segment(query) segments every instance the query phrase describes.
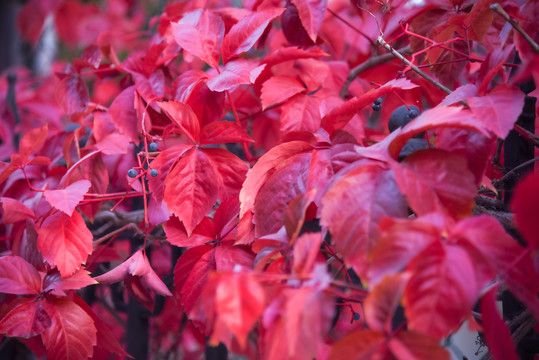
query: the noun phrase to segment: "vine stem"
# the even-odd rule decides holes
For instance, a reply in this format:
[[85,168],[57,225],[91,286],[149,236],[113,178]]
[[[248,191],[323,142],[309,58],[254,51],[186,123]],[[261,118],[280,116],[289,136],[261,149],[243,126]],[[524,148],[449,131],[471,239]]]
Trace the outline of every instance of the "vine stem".
[[539,54],[539,46],[522,28],[515,20],[511,18],[507,12],[497,3],[490,6],[491,10],[502,17],[520,34],[521,34],[528,43],[532,49],[534,53]]
[[384,40],[382,36],[378,36],[378,43],[388,51],[418,74],[424,78],[432,84],[444,92],[449,95],[452,91],[421,70],[417,66],[413,64],[402,55],[398,51],[394,49]]
[[[340,97],[345,98],[348,94],[348,89],[352,81],[361,73],[373,67],[391,60],[395,57],[392,53],[388,53],[380,55],[373,57],[371,57],[362,63],[350,70],[349,75],[346,80],[340,92]],[[409,46],[407,46],[397,50],[400,53],[408,53],[410,50]]]

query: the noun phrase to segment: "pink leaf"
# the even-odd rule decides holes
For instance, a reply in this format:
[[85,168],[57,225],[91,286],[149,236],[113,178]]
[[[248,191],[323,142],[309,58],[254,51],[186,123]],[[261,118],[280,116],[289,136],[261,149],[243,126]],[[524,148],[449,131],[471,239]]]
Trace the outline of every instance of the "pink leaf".
[[281,116],[281,132],[286,133],[292,131],[306,131],[314,133],[320,128],[320,121],[321,119],[319,106],[317,101],[313,97],[302,94],[297,94],[288,100],[281,108],[282,111]]
[[516,86],[506,85],[499,85],[488,94],[486,96],[469,98],[468,103],[477,120],[487,129],[497,136],[503,139],[506,137],[521,113],[524,105],[524,94]]
[[222,55],[224,63],[227,63],[229,60],[246,52],[251,48],[260,37],[270,22],[281,14],[285,10],[282,8],[270,8],[259,11],[256,11],[244,17],[237,23],[233,26],[224,38],[222,46]]
[[0,197],[0,201],[2,204],[3,214],[2,221],[6,224],[11,224],[31,218],[35,218],[35,214],[32,210],[22,203],[14,199],[6,197]]
[[89,94],[85,84],[82,80],[80,76],[65,76],[58,84],[56,90],[56,97],[58,102],[63,108],[68,115],[85,111],[88,105],[89,100]]
[[139,142],[138,131],[139,127],[138,122],[137,113],[135,109],[135,86],[130,86],[123,90],[114,100],[110,106],[109,109],[110,118],[118,130],[129,137],[133,142],[137,143]]
[[69,216],[71,216],[76,207],[83,198],[88,191],[91,185],[90,181],[86,180],[80,180],[71,184],[64,189],[54,190],[48,190],[44,192],[44,196],[51,205],[57,209],[60,210]]
[[263,110],[272,105],[280,103],[301,92],[306,90],[304,85],[295,78],[295,77],[287,75],[276,75],[265,81],[262,87],[261,94],[262,108]]
[[92,243],[93,235],[88,229],[81,215],[76,210],[71,217],[62,212],[56,212],[45,218],[38,232],[38,248],[43,255],[43,259],[53,266],[57,266],[63,278],[68,277],[77,271],[86,260],[93,248]]
[[185,14],[183,18],[176,23],[171,23],[173,36],[176,41],[180,46],[194,55],[199,57],[214,68],[218,68],[220,51],[225,29],[224,24],[221,17],[208,10],[198,9]]
[[254,83],[260,72],[264,69],[265,65],[261,65],[259,66],[257,62],[251,61],[244,59],[236,59],[227,63],[219,74],[207,81],[206,84],[210,90],[218,92],[229,90],[236,86]]
[[466,251],[459,247],[444,244],[438,241],[433,243],[411,261],[408,268],[413,274],[406,287],[404,297],[405,311],[409,326],[412,329],[439,339],[458,329],[461,323],[472,309],[477,297],[479,290],[473,275],[475,273],[473,264]]
[[41,290],[41,277],[35,268],[21,257],[17,256],[5,256],[0,258],[0,293],[23,295],[38,294]]
[[518,229],[528,244],[535,250],[539,249],[539,225],[537,219],[539,219],[539,208],[537,205],[539,202],[539,174],[535,173],[527,176],[518,183],[511,201],[511,208],[515,214],[515,221],[518,227]]
[[483,330],[489,351],[494,359],[505,360],[517,360],[518,356],[509,330],[505,322],[499,313],[496,304],[496,296],[499,288],[495,286],[485,293],[481,299],[480,305],[482,317]]

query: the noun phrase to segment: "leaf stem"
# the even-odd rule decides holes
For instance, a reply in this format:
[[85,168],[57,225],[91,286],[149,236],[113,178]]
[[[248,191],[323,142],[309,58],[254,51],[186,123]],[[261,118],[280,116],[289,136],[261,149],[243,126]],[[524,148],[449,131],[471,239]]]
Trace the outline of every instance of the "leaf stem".
[[509,22],[512,27],[521,35],[522,35],[528,43],[532,49],[534,53],[539,54],[539,46],[522,28],[515,20],[511,18],[507,12],[498,4],[491,4],[490,8],[491,10],[502,17]]

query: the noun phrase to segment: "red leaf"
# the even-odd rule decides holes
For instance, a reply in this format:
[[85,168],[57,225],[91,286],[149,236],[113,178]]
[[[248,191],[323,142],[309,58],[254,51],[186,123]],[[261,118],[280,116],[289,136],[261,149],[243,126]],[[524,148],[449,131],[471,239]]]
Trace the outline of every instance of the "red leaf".
[[164,296],[172,296],[166,285],[161,280],[151,267],[148,259],[141,249],[134,253],[129,259],[110,271],[102,275],[95,277],[94,280],[105,284],[109,284],[135,277],[139,278],[140,284],[144,286],[145,288],[153,290],[157,293]]
[[261,93],[262,110],[263,110],[272,105],[280,103],[301,92],[306,90],[305,86],[294,77],[287,75],[275,75],[263,83]]
[[312,147],[309,143],[301,141],[291,141],[275,147],[262,156],[255,165],[248,173],[240,193],[240,198],[241,208],[240,217],[244,215],[246,211],[251,210],[254,206],[256,197],[261,188],[266,182],[268,178],[272,175],[276,168],[282,166],[291,156],[312,150]]
[[488,95],[480,97],[475,97],[468,99],[469,106],[478,121],[487,129],[497,136],[503,139],[506,137],[521,113],[524,105],[524,94],[516,86],[506,85],[499,85],[492,90]]
[[0,197],[0,202],[2,203],[3,213],[2,221],[6,224],[11,224],[31,218],[35,218],[35,214],[32,210],[22,203],[14,199],[6,197]]
[[[199,311],[202,317],[207,317],[212,320],[213,324],[209,342],[210,345],[217,345],[222,342],[229,346],[231,345],[230,337],[231,333],[235,336],[241,348],[245,349],[247,340],[247,336],[254,326],[264,309],[265,301],[265,293],[262,287],[253,276],[245,272],[236,272],[234,273],[224,273],[211,276],[202,294],[203,301],[199,304]],[[197,309],[193,310],[196,314]]]
[[240,159],[237,156],[226,150],[217,148],[205,148],[201,151],[206,155],[215,171],[218,188],[218,195],[221,201],[231,197],[237,197],[244,182],[248,168],[248,165]]
[[[204,220],[194,229],[192,235],[188,236],[183,223],[175,216],[171,216],[171,218],[163,224],[166,235],[167,241],[176,246],[181,247],[188,247],[199,246],[215,240],[215,233],[208,233],[206,230],[208,226],[204,226],[205,220]],[[208,219],[207,221],[213,226],[213,223]]]
[[394,163],[393,168],[397,184],[407,199],[412,209],[419,215],[425,215],[431,212],[445,212],[457,218],[469,216],[474,205],[474,199],[476,192],[475,177],[469,170],[465,159],[457,155],[441,150],[434,149],[418,151],[407,157],[402,164]]
[[[199,247],[197,251],[189,255],[195,257],[201,252],[206,251],[194,262],[189,262],[192,266],[188,269],[187,278],[183,281],[183,285],[175,280],[175,286],[182,285],[180,290],[177,286],[176,292],[179,292],[182,305],[186,314],[190,314],[199,301],[204,287],[208,280],[210,273],[215,270],[215,266],[214,251],[207,251],[210,249]],[[180,269],[185,269],[185,267],[180,267],[179,265],[182,260],[181,256],[174,271],[175,277],[179,274]],[[203,326],[199,321],[195,323],[198,327]]]
[[292,60],[307,58],[318,58],[330,56],[317,47],[312,47],[307,49],[303,49],[293,46],[291,47],[281,47],[274,50],[274,51],[263,58],[263,63],[266,63],[268,68],[280,63]]
[[207,124],[202,130],[200,136],[200,143],[204,145],[215,144],[245,142],[255,142],[247,133],[244,129],[240,127],[237,123],[229,121],[217,121]]
[[90,181],[86,180],[80,180],[71,184],[64,189],[54,190],[48,190],[44,192],[44,196],[51,205],[57,209],[60,210],[69,216],[72,216],[73,212],[78,204],[84,197],[84,196],[88,191],[91,185]]
[[483,215],[465,219],[457,224],[452,235],[459,240],[458,244],[464,247],[471,254],[475,251],[479,252],[481,258],[475,262],[483,261],[487,263],[493,274],[499,274],[516,297],[526,304],[534,316],[539,318],[539,302],[536,297],[539,290],[539,277],[535,271],[531,258],[528,253],[529,249],[523,248],[510,236],[506,232],[499,222],[493,217]]
[[319,32],[327,7],[327,0],[292,0],[291,2],[295,5],[298,10],[299,15],[302,24],[312,41],[316,42],[318,32]]
[[149,188],[152,194],[152,197],[158,202],[162,202],[164,193],[164,184],[165,180],[176,160],[182,156],[187,151],[193,147],[192,145],[181,144],[179,145],[173,146],[164,150],[151,162],[151,167],[159,171],[156,177],[152,177],[148,180]]
[[306,191],[308,174],[312,153],[310,152],[303,152],[291,156],[282,163],[266,180],[257,195],[253,210],[253,222],[255,225],[255,235],[259,237],[277,232],[283,225],[285,212],[289,202]]
[[242,59],[237,59],[227,63],[219,74],[208,80],[206,84],[210,90],[218,92],[229,90],[238,85],[247,85],[255,82],[261,71],[264,69],[265,65],[258,65],[258,62]]
[[395,80],[391,80],[378,89],[370,91],[358,97],[350,99],[340,106],[331,110],[328,114],[323,117],[321,125],[325,129],[331,134],[334,130],[341,129],[349,122],[351,118],[357,114],[361,110],[368,106],[370,107],[376,99],[391,92],[397,88],[405,90],[414,88],[418,86],[408,80],[403,78]]
[[281,116],[281,132],[286,133],[292,131],[305,131],[315,133],[320,127],[320,121],[321,119],[319,105],[317,101],[311,96],[302,94],[298,94],[288,100],[281,108],[282,111]]
[[189,248],[181,255],[176,264],[174,270],[174,293],[176,298],[181,298],[181,294],[183,286],[188,278],[195,265],[201,258],[205,254],[213,248],[211,244]]
[[198,9],[185,14],[183,18],[176,23],[171,23],[172,31],[175,40],[180,46],[194,55],[197,56],[214,68],[218,69],[220,51],[225,29],[224,24],[221,17],[208,10]]
[[86,111],[89,101],[89,94],[85,84],[82,80],[80,76],[65,76],[58,84],[56,90],[56,98],[58,102],[63,108],[68,115]]
[[52,321],[52,325],[42,333],[42,339],[47,351],[47,359],[54,360],[85,360],[93,355],[93,346],[97,345],[96,338],[96,328],[92,319],[88,314],[75,303],[66,299],[55,299],[43,302],[43,307]]
[[365,319],[370,329],[390,334],[392,330],[392,321],[395,311],[400,303],[409,276],[399,274],[386,277],[370,291],[364,303]]
[[35,45],[39,39],[41,32],[42,28],[44,24],[47,13],[42,9],[37,0],[27,2],[18,12],[17,17],[17,25],[20,31],[24,38],[28,40]]
[[407,219],[395,219],[385,218],[379,223],[380,239],[371,252],[369,258],[370,263],[369,266],[368,278],[369,283],[377,284],[385,276],[396,274],[404,270],[409,261],[413,258],[425,248],[432,243],[439,240],[441,231],[437,223],[440,219],[438,214],[431,214],[413,220]]
[[222,245],[215,248],[215,270],[219,272],[234,271],[238,270],[238,267],[251,270],[253,267],[255,256],[253,252],[248,247],[226,244],[220,244]]
[[320,246],[323,240],[321,233],[307,233],[301,235],[294,244],[293,251],[293,266],[294,272],[300,275],[308,275],[312,272],[317,257],[320,252]]
[[16,256],[5,256],[0,258],[0,293],[22,295],[37,294],[41,292],[41,277],[36,269],[29,263],[25,261],[22,257]]
[[113,333],[110,329],[93,311],[89,305],[85,302],[78,296],[74,295],[73,301],[87,313],[91,317],[93,321],[97,331],[97,335],[96,339],[97,343],[97,347],[104,349],[114,354],[122,356],[131,357],[123,348],[118,341]]
[[474,266],[466,251],[459,247],[444,244],[437,240],[429,246],[412,260],[408,268],[413,273],[406,287],[404,297],[405,312],[410,329],[418,331],[436,338],[440,339],[457,329],[472,309],[477,297],[479,289],[474,276]]
[[379,239],[378,223],[384,216],[402,217],[406,216],[407,210],[406,203],[396,184],[392,173],[378,165],[368,164],[357,168],[349,172],[332,185],[322,199],[322,205],[320,213],[321,224],[328,227],[332,235],[337,251],[342,254],[347,265],[353,267],[362,277],[367,269],[367,257]]
[[478,89],[474,84],[465,84],[456,89],[446,96],[440,105],[448,106],[467,99],[477,95]]
[[422,334],[412,331],[400,331],[396,336],[390,339],[389,344],[389,348],[396,359],[403,360],[430,360],[432,359],[447,360],[451,359],[449,352],[441,346],[438,340],[428,335]]
[[93,235],[88,229],[83,219],[79,213],[75,211],[71,217],[61,212],[56,212],[45,218],[38,232],[38,248],[43,255],[43,259],[53,266],[57,266],[63,278],[68,277],[77,271],[86,260],[93,248],[92,243]]
[[88,271],[84,270],[79,270],[69,277],[62,279],[60,273],[56,270],[49,271],[43,280],[43,291],[53,290],[52,293],[56,295],[65,295],[64,291],[71,290],[78,290],[84,287],[91,285],[97,284],[97,282],[90,276]]
[[23,159],[27,159],[29,155],[30,155],[36,150],[44,143],[47,138],[48,132],[48,124],[46,124],[40,128],[36,128],[25,134],[20,141],[19,148],[19,152]]
[[118,130],[129,137],[134,142],[138,144],[139,140],[138,131],[139,128],[137,114],[135,107],[135,86],[130,86],[123,90],[113,101],[109,108],[109,112],[110,118]]
[[535,173],[527,176],[518,183],[511,201],[511,208],[515,214],[515,221],[518,227],[519,232],[521,233],[528,244],[535,250],[539,249],[539,231],[537,219],[539,219],[539,208],[537,205],[539,202],[539,189],[537,185],[539,182],[539,174]]
[[347,335],[338,341],[333,345],[330,360],[348,359],[348,358],[360,360],[378,359],[382,359],[386,356],[387,350],[387,341],[385,336],[381,333],[377,331],[367,330],[360,330]]
[[193,143],[198,143],[200,136],[200,124],[199,120],[189,105],[176,101],[170,101],[168,102],[160,102],[159,105],[173,122],[177,126],[181,129],[183,133],[189,137]]
[[492,288],[482,296],[480,304],[482,319],[483,330],[489,351],[494,359],[501,360],[517,360],[518,356],[516,350],[515,345],[512,339],[511,334],[505,322],[499,313],[496,304],[496,298],[498,290],[498,286]]
[[0,322],[0,332],[12,337],[30,338],[40,334],[51,326],[51,320],[48,314],[44,311],[41,300],[35,301],[28,300],[13,308]]
[[231,59],[248,51],[262,35],[269,23],[281,14],[285,10],[282,8],[270,8],[259,11],[256,11],[244,17],[230,29],[224,38],[222,46],[222,53],[223,61],[225,64]]
[[184,225],[189,236],[190,236],[194,229],[209,212],[217,200],[219,183],[215,172],[208,158],[203,151],[197,149],[193,149],[185,153],[168,175],[165,181],[164,201],[167,203],[168,209],[180,219]]
[[469,112],[459,107],[448,107],[440,105],[436,107],[425,111],[412,121],[402,128],[401,132],[397,133],[397,135],[390,144],[388,150],[393,158],[397,159],[402,148],[410,138],[424,131],[432,129],[449,127],[473,130],[481,133],[487,137],[490,137],[490,133],[484,129],[483,125]]
[[285,289],[277,299],[265,310],[262,321],[264,328],[264,341],[263,346],[264,358],[271,359],[313,359],[326,357],[329,350],[324,340],[330,326],[334,311],[333,300],[321,291],[312,286],[304,286],[297,289],[293,288]]

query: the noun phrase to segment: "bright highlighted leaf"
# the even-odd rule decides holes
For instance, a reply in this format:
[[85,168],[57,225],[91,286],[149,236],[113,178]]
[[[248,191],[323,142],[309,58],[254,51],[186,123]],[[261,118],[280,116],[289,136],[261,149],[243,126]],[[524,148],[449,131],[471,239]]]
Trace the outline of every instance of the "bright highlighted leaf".
[[48,190],[44,192],[44,196],[51,205],[57,209],[60,210],[69,216],[72,216],[73,212],[78,204],[84,197],[84,196],[88,191],[91,186],[90,181],[86,180],[80,180],[71,184],[64,189],[54,190]]
[[93,235],[88,229],[81,215],[76,210],[72,216],[68,216],[62,212],[56,212],[45,218],[38,232],[38,248],[43,255],[43,259],[53,266],[57,266],[63,278],[68,277],[77,271],[86,260],[93,248],[92,243]]

